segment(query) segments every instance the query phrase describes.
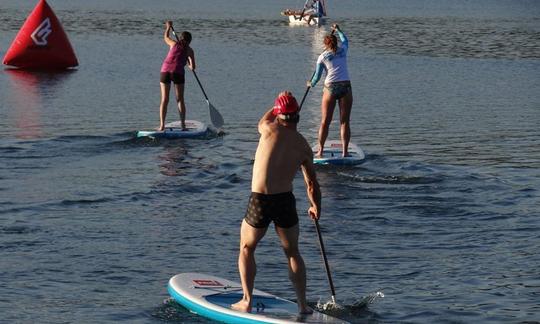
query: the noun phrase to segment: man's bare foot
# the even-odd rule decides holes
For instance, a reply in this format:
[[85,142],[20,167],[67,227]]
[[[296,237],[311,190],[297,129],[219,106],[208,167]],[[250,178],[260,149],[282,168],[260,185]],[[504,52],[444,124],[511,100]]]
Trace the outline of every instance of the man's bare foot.
[[157,131],[163,131],[164,130],[164,126],[163,125],[159,127],[158,126]]
[[187,131],[188,129],[184,123],[182,126],[181,124],[181,130],[183,131]]
[[314,157],[317,158],[322,158],[323,156],[323,151],[321,151],[319,150],[315,155]]
[[250,313],[252,308],[250,302],[247,301],[242,299],[236,303],[231,305],[231,308],[238,311],[245,312],[246,312]]
[[313,309],[311,307],[307,306],[306,306],[303,308],[299,309],[299,314],[304,315],[308,315],[313,313]]
[[345,152],[342,156],[343,158],[348,157],[352,157],[350,156],[352,155],[347,152]]

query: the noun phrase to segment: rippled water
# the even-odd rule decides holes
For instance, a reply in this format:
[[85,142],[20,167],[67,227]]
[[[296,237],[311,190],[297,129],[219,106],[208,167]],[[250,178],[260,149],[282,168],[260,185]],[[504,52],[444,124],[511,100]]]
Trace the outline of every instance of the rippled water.
[[[69,35],[81,64],[77,70],[65,73],[0,71],[0,282],[0,322],[208,322],[170,301],[164,286],[175,273],[198,270],[237,280],[236,263],[239,224],[249,195],[252,163],[258,138],[255,124],[280,90],[289,89],[301,96],[328,27],[317,29],[289,27],[278,11],[300,3],[240,1],[228,6],[214,0],[204,5],[191,0],[179,9],[175,3],[50,1]],[[540,66],[538,1],[496,1],[402,2],[389,1],[343,2],[331,18],[346,29],[351,43],[349,63],[355,98],[352,120],[353,140],[367,152],[367,162],[354,168],[318,167],[324,197],[321,223],[339,304],[346,306],[334,314],[355,323],[376,322],[515,322],[540,320],[539,291],[540,194]],[[167,50],[161,41],[162,21],[173,16],[177,28],[193,31],[199,75],[212,102],[226,118],[225,133],[198,140],[159,141],[135,139],[135,130],[157,127],[159,94],[157,71]],[[290,299],[295,298],[287,279],[286,263],[272,230],[259,247],[257,287]],[[308,268],[308,297],[312,304],[329,301],[330,294],[313,227],[307,217],[301,217],[302,249]],[[8,0],[0,11],[0,54],[4,54],[34,3]],[[309,93],[299,127],[311,143],[316,139],[321,91],[318,86]],[[208,121],[206,102],[190,74],[186,85],[188,118]],[[301,177],[294,183],[300,214],[308,207]],[[385,296],[366,306],[365,302],[380,290]],[[337,137],[337,126],[332,124],[331,137]]]
[[[528,18],[518,17],[513,18],[463,17],[446,16],[428,17],[352,17],[342,18],[338,21],[347,27],[348,35],[363,47],[382,53],[394,53],[408,55],[419,55],[464,58],[540,58],[540,16]],[[310,45],[312,40],[308,37],[297,38],[297,33],[284,33],[283,29],[288,23],[279,17],[265,18],[249,18],[223,17],[215,18],[187,17],[180,11],[173,11],[165,15],[169,17],[181,17],[174,22],[181,26],[188,26],[200,37],[208,40],[240,43],[244,45],[274,45],[298,43]],[[101,33],[108,35],[114,34],[129,35],[160,35],[164,12],[158,12],[109,10],[105,11],[83,10],[61,10],[62,19],[67,31],[74,34]],[[19,10],[10,10],[6,13],[15,13],[0,18],[3,24],[10,30],[16,31],[23,22],[25,11]]]

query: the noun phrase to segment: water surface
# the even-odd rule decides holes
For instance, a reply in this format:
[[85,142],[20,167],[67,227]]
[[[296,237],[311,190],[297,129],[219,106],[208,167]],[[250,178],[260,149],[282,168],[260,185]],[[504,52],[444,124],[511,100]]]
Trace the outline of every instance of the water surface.
[[[80,61],[79,69],[64,73],[0,70],[0,281],[0,319],[7,322],[167,322],[208,323],[169,300],[165,285],[175,273],[198,271],[237,280],[236,262],[239,228],[250,190],[252,164],[258,138],[256,124],[280,90],[288,89],[301,97],[329,26],[318,29],[290,27],[278,11],[302,4],[283,1],[196,2],[94,1],[49,1],[63,23]],[[352,117],[352,139],[367,152],[367,161],[358,167],[317,169],[323,192],[323,213],[321,224],[339,302],[348,307],[337,315],[354,323],[499,322],[539,321],[539,259],[540,153],[540,43],[539,4],[535,1],[349,1],[329,4],[330,22],[338,22],[350,38],[349,66],[355,99]],[[136,130],[157,127],[159,97],[158,70],[167,50],[161,38],[163,20],[173,19],[177,30],[187,29],[193,32],[199,74],[212,103],[225,116],[225,134],[197,140],[155,141],[135,138]],[[308,298],[313,304],[330,296],[314,228],[305,214],[308,204],[300,174],[294,185],[301,221],[301,248],[308,267]],[[291,300],[296,298],[287,280],[286,262],[272,230],[259,246],[257,287]],[[35,2],[6,0],[0,11],[0,54],[4,54]],[[321,86],[315,87],[308,96],[299,127],[309,142],[315,142],[320,113]],[[188,74],[186,88],[188,118],[208,121],[207,105],[193,77]],[[357,301],[379,290],[386,296],[367,307],[352,307]],[[171,104],[168,120],[177,118]],[[330,138],[339,136],[334,122]]]

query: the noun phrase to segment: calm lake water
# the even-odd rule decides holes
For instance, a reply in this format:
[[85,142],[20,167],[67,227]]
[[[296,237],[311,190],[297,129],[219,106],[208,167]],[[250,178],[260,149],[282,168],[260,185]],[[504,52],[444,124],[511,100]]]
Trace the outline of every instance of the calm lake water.
[[[165,287],[169,278],[179,272],[203,272],[238,280],[236,263],[240,225],[250,191],[251,169],[258,138],[256,124],[280,90],[288,89],[301,97],[328,28],[291,27],[279,13],[282,9],[300,7],[304,1],[161,1],[49,1],[70,37],[81,67],[66,73],[29,72],[0,69],[0,323],[122,322],[137,323],[209,323],[170,300]],[[350,38],[349,67],[355,100],[352,116],[352,140],[366,150],[367,162],[355,167],[321,167],[317,169],[323,193],[323,214],[320,221],[339,303],[346,309],[333,314],[354,323],[514,323],[540,320],[540,8],[540,1],[489,0],[469,1],[328,0],[329,24],[337,21]],[[162,41],[163,20],[173,19],[177,30],[191,30],[200,78],[213,104],[225,117],[224,133],[197,140],[142,140],[135,137],[136,130],[158,127],[159,67],[168,49]],[[308,269],[308,298],[312,304],[331,298],[313,227],[305,212],[308,205],[300,173],[295,183],[301,226],[301,247]],[[286,263],[274,232],[270,230],[258,249],[257,287],[288,299],[296,298],[287,279]],[[4,55],[35,3],[27,0],[3,0],[0,9],[0,55]],[[320,115],[320,84],[307,97],[299,128],[310,142],[315,142]],[[187,73],[186,98],[189,119],[209,121],[207,105],[192,75]],[[386,295],[367,306],[357,306],[358,302],[379,291]],[[338,127],[333,123],[330,138],[338,137]],[[178,118],[170,104],[168,121]]]

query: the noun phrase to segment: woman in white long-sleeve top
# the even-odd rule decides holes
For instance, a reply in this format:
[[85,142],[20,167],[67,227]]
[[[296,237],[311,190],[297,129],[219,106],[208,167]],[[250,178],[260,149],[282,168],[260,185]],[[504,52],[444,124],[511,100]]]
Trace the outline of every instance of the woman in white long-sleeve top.
[[[340,132],[343,149],[343,157],[348,156],[348,147],[350,140],[350,117],[353,100],[352,90],[347,67],[347,62],[348,40],[337,24],[332,25],[332,34],[325,36],[324,41],[325,50],[319,57],[317,61],[316,70],[311,80],[307,81],[307,86],[311,87],[315,86],[322,76],[323,71],[326,71],[326,75],[321,105],[321,123],[318,136],[318,142],[319,148],[316,157],[322,157],[325,142],[328,135],[329,128],[337,100],[340,110]],[[336,32],[341,42],[340,46],[334,33]]]

